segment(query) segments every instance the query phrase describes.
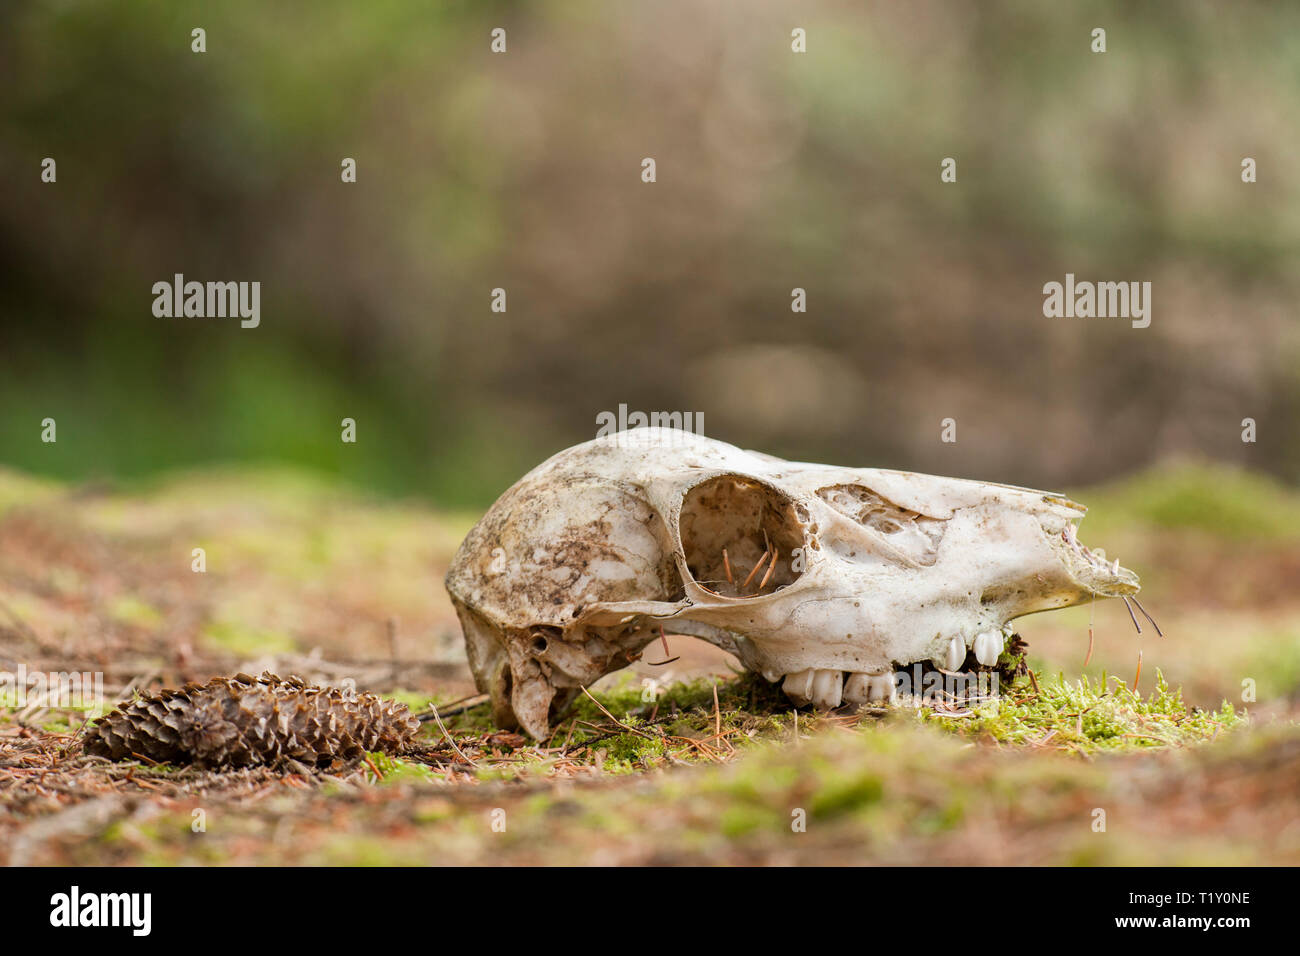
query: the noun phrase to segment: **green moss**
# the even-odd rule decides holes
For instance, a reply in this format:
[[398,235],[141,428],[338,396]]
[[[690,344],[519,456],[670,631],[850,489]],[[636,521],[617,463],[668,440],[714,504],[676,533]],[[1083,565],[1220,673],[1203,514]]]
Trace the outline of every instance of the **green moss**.
[[612,773],[627,773],[642,770],[654,765],[668,753],[668,746],[664,737],[656,735],[644,737],[629,733],[611,738],[600,745],[606,750],[606,758],[603,765],[605,770]]
[[815,817],[832,817],[857,810],[881,800],[885,792],[884,781],[875,773],[860,767],[837,774],[833,768],[823,766],[816,769],[825,783],[813,796],[809,806],[810,813]]
[[1217,712],[1188,707],[1179,691],[1172,690],[1158,670],[1155,690],[1146,697],[1132,692],[1120,679],[1104,677],[1097,683],[1085,676],[1075,683],[1058,674],[1054,681],[1043,681],[1037,694],[1022,680],[1001,698],[977,709],[971,717],[949,717],[928,708],[918,710],[919,719],[964,737],[989,738],[1002,744],[1070,747],[1084,753],[1197,744],[1216,738],[1222,733],[1242,725],[1246,720],[1225,701]]
[[440,779],[433,771],[426,766],[376,752],[368,754],[369,760],[382,776],[381,783],[385,785],[404,783],[425,782]]
[[380,695],[386,699],[390,699],[406,704],[412,713],[420,713],[427,710],[431,701],[437,703],[437,694],[432,697],[428,694],[415,691],[411,691],[401,688],[396,688],[391,690],[386,690]]
[[54,734],[69,734],[75,731],[82,723],[82,718],[63,713],[50,718],[42,722],[40,726],[44,732]]
[[[630,718],[644,717],[656,711],[662,714],[705,708],[712,712],[714,680],[707,677],[661,685],[652,692],[632,671],[617,674],[612,682],[593,694],[603,707],[617,718],[626,722]],[[575,701],[571,714],[581,719],[596,722],[606,719],[600,709],[584,694]],[[722,694],[731,682],[721,682],[718,691]]]
[[[487,702],[442,719],[444,725],[453,736],[475,736],[490,733],[498,729],[492,718],[491,707]],[[440,740],[443,736],[435,721],[429,720],[424,723],[422,733],[425,738],[431,740]],[[447,697],[446,701],[438,701],[436,694],[434,700],[442,710],[443,704],[455,698]],[[419,709],[422,713],[428,709],[427,703]]]

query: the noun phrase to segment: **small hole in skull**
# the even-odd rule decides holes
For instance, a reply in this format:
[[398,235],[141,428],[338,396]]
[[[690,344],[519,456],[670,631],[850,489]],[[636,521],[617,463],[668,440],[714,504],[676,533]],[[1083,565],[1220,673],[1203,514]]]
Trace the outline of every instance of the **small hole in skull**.
[[530,648],[535,655],[544,655],[549,648],[551,639],[561,639],[562,635],[558,628],[539,626],[531,630],[528,640]]
[[804,526],[792,501],[778,489],[741,475],[722,475],[703,482],[688,491],[680,513],[680,532],[688,570],[700,585],[717,594],[732,597],[754,597],[776,592],[797,580],[801,574],[793,566],[797,559],[794,551],[805,546]]

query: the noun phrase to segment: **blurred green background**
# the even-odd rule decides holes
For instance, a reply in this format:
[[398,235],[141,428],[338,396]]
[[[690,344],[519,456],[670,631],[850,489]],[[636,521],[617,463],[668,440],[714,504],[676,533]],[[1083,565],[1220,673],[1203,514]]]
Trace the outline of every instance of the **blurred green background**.
[[[545,455],[595,435],[597,413],[618,408],[702,412],[707,435],[785,456],[1055,486],[1102,481],[1174,455],[1208,456],[1300,480],[1300,324],[1296,322],[1300,242],[1300,7],[1263,3],[669,3],[145,2],[118,4],[9,0],[0,7],[0,270],[0,463],[63,479],[126,478],[215,461],[286,461],[387,493],[423,495],[446,506],[481,507]],[[1153,324],[1141,331],[1118,319],[1044,319],[1042,286],[1070,272],[1082,279],[1153,282]],[[189,279],[261,281],[261,328],[242,330],[235,319],[155,319],[151,285],[180,271]],[[358,420],[358,444],[339,442],[341,418]],[[958,159],[958,183],[939,182],[942,158]],[[358,183],[339,181],[343,156],[358,160]],[[1240,182],[1242,157],[1258,161],[1259,183]],[[1105,27],[1109,52],[1090,53],[1090,30]],[[40,442],[42,418],[58,420],[58,444]],[[940,442],[942,418],[958,419],[958,443]],[[791,288],[807,289],[808,313],[790,312]],[[1259,443],[1240,442],[1242,418],[1259,422]],[[507,29],[508,53],[490,53],[489,32]],[[45,156],[58,160],[57,185],[39,181]],[[791,28],[807,30],[808,53],[790,52]],[[508,290],[508,313],[489,310],[494,287]],[[192,28],[207,30],[207,53],[190,52]],[[658,182],[640,182],[645,156],[656,158]]]

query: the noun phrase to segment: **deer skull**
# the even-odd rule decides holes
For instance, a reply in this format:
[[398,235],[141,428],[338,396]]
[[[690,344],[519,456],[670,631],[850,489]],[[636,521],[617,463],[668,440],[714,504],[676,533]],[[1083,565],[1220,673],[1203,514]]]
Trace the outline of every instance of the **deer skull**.
[[575,446],[544,462],[507,490],[471,531],[454,558],[445,582],[465,632],[469,662],[480,691],[491,694],[495,720],[541,738],[583,687],[629,663],[666,625],[674,633],[696,635],[736,655],[746,668],[778,681],[792,701],[825,708],[891,697],[894,669],[927,659],[949,672],[961,668],[970,651],[983,666],[997,661],[1012,618],[1100,597],[1137,593],[1137,575],[1078,544],[1074,532],[1086,509],[1058,495],[998,484],[902,472],[789,462],[674,429],[638,428]]

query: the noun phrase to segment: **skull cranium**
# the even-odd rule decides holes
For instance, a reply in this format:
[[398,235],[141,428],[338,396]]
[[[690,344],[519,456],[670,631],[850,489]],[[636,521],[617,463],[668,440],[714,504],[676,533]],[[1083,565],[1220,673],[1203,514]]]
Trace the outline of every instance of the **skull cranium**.
[[673,633],[696,635],[736,655],[745,667],[783,684],[792,701],[829,707],[889,696],[894,668],[923,660],[956,671],[972,649],[981,664],[991,664],[1002,650],[1009,620],[1029,613],[1074,605],[1090,597],[1137,593],[1138,576],[1079,545],[1074,532],[1086,509],[1058,495],[1011,486],[903,472],[789,462],[674,429],[639,428],[574,446],[544,462],[507,490],[472,530],[454,557],[446,582],[465,634],[469,661],[480,691],[491,693],[495,720],[541,738],[583,687],[631,662],[668,621]]

